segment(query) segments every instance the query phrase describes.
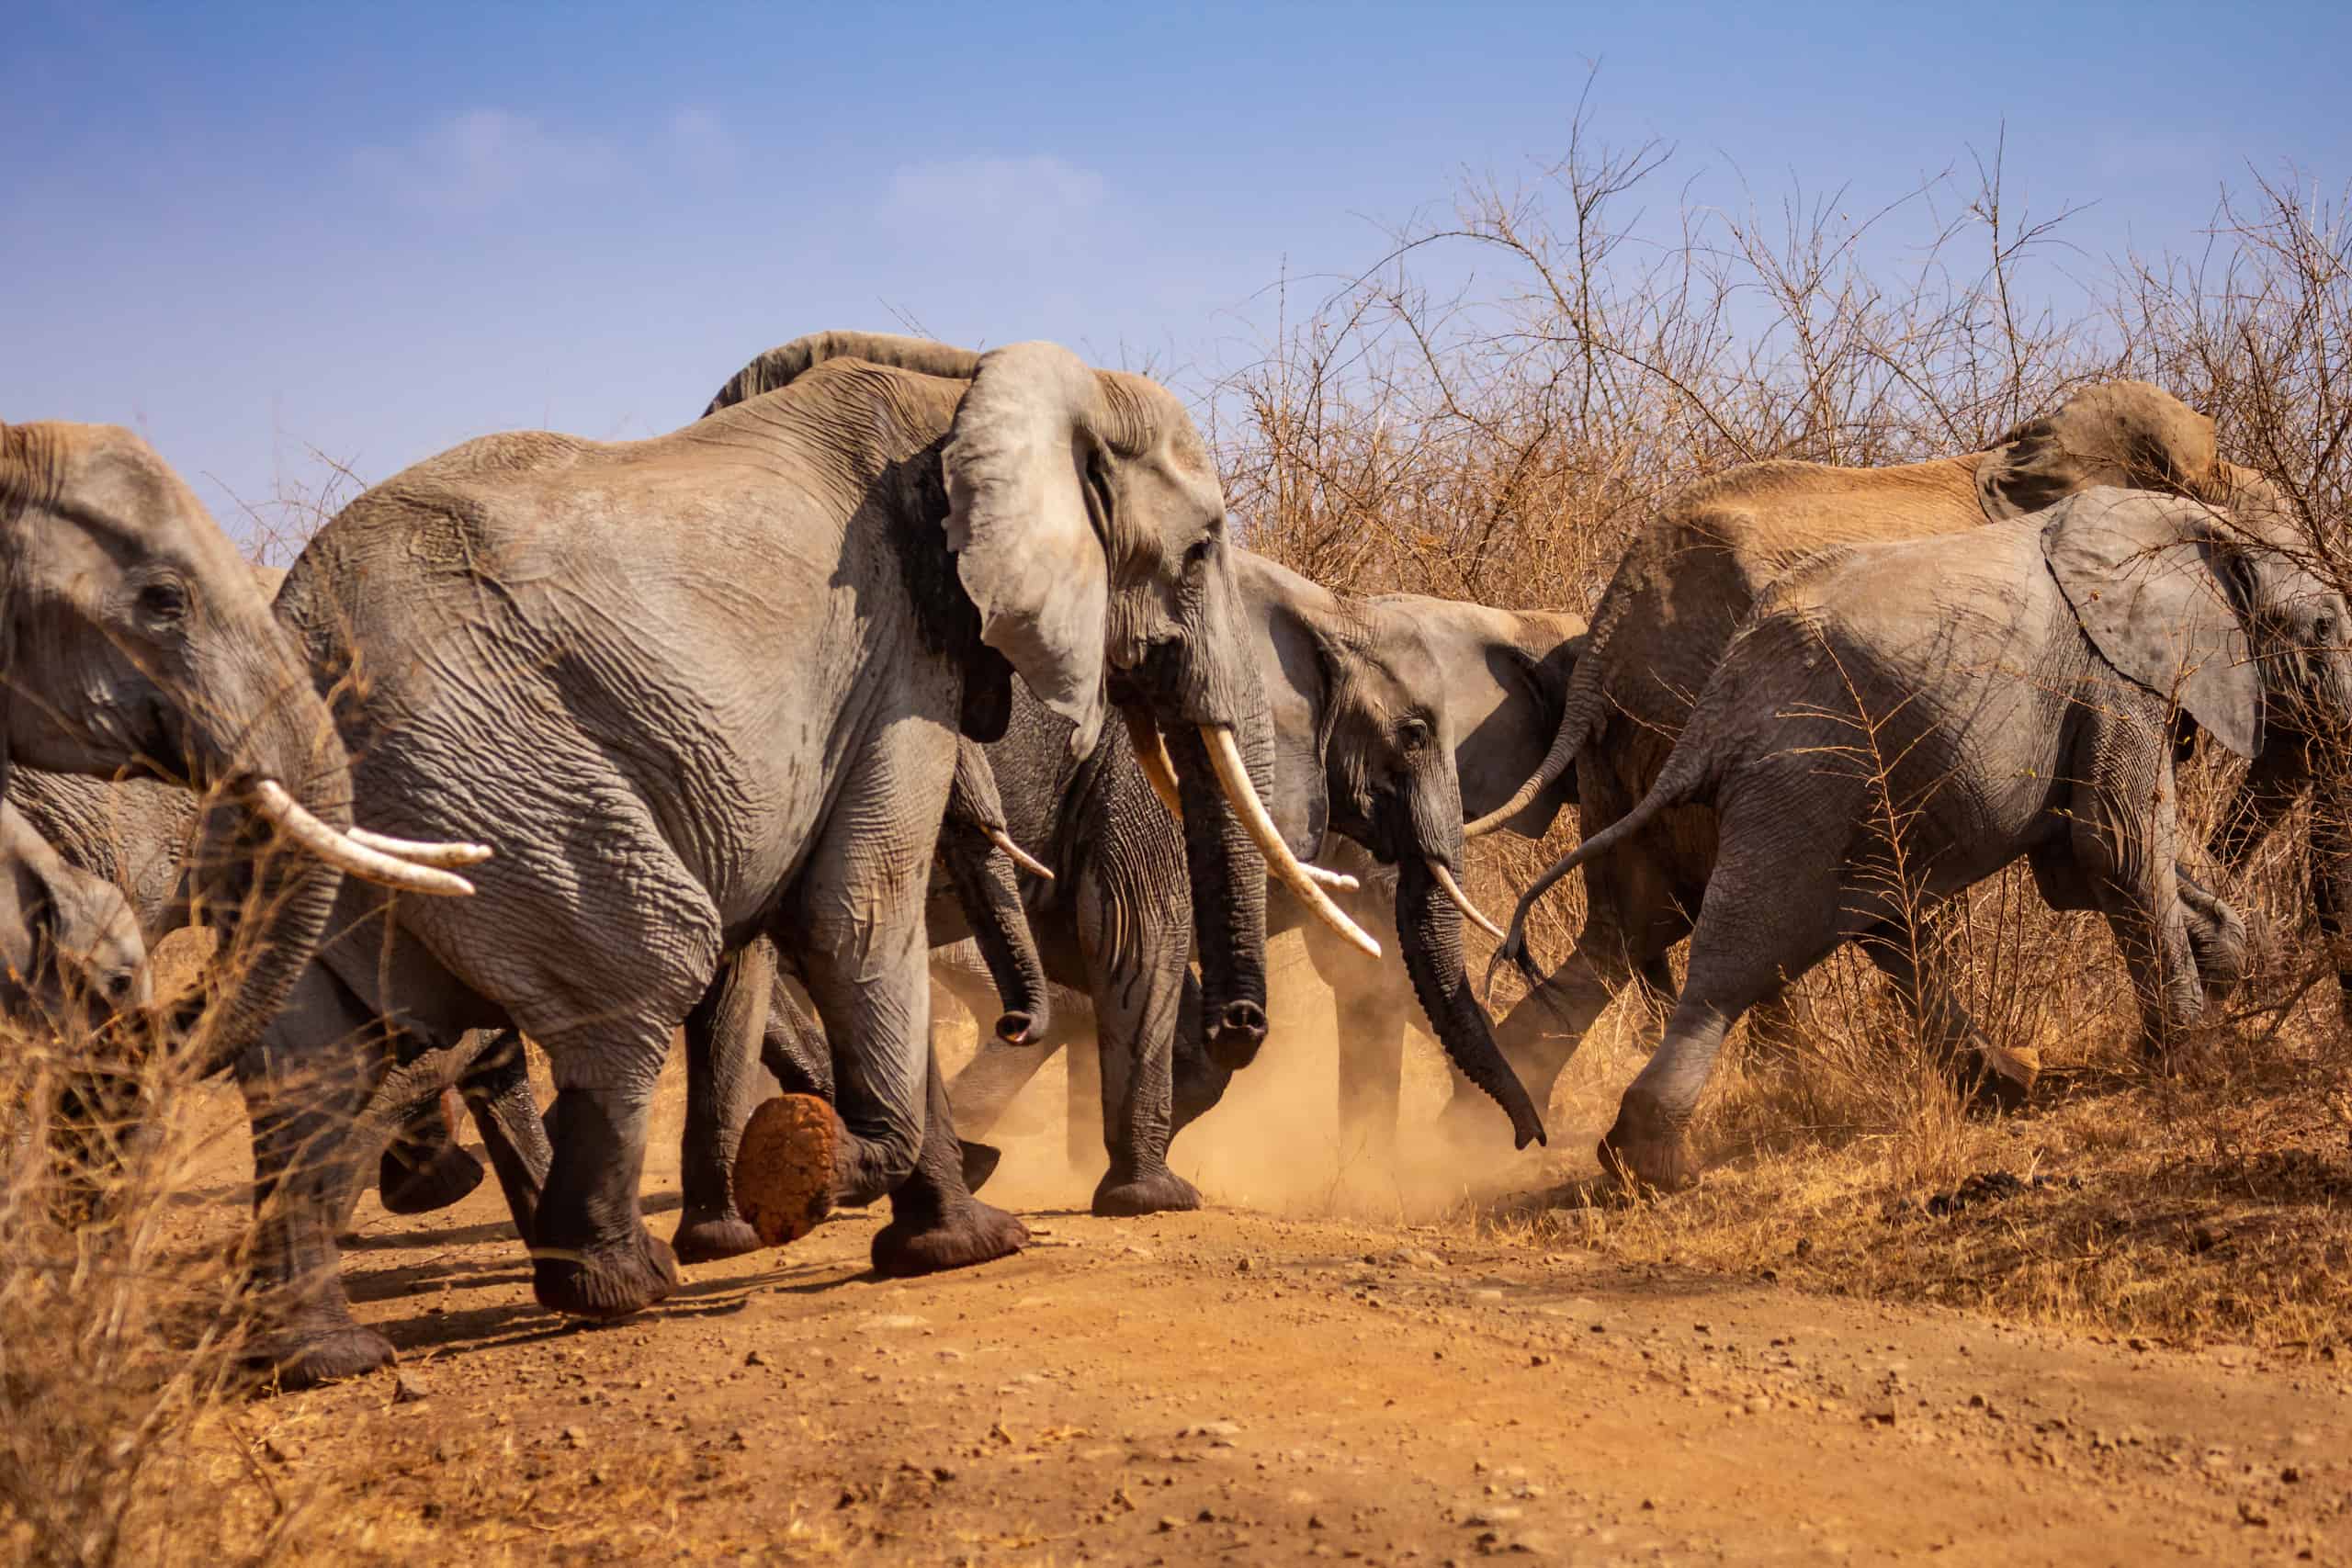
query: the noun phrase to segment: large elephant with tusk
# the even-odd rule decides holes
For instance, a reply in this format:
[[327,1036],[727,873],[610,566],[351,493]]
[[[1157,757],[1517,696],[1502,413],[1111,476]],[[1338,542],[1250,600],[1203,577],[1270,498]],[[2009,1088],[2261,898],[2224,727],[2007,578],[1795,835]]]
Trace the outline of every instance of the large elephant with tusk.
[[234,897],[220,910],[223,942],[207,987],[179,1010],[198,1051],[221,1060],[248,1050],[286,1000],[323,936],[345,873],[420,894],[464,894],[470,886],[452,871],[488,853],[469,842],[424,843],[386,838],[351,825],[351,781],[345,749],[298,649],[277,626],[244,560],[183,481],[136,434],[116,426],[31,423],[0,426],[0,784],[13,764],[104,777],[126,769],[212,791],[237,822],[241,856],[230,877]]
[[[1214,465],[1181,404],[1147,378],[1093,370],[1057,345],[1023,343],[979,355],[918,340],[838,333],[795,341],[747,366],[695,424],[646,442],[602,444],[539,432],[486,437],[415,466],[356,499],[309,544],[278,599],[321,691],[335,693],[358,800],[416,836],[475,825],[500,843],[472,900],[393,902],[348,886],[336,929],[260,1054],[270,1075],[302,1076],[311,1163],[331,1168],[277,1210],[254,1262],[277,1305],[270,1355],[288,1382],[348,1373],[389,1359],[389,1342],[351,1322],[336,1274],[334,1202],[387,1032],[413,1063],[481,1028],[519,1028],[545,1047],[556,1077],[549,1172],[528,1226],[539,1301],[594,1318],[633,1313],[675,1288],[675,1258],[644,1230],[637,1193],[653,1086],[673,1032],[706,1000],[723,965],[766,936],[791,960],[864,1093],[924,1124],[929,988],[922,911],[961,737],[1001,734],[1016,675],[1090,753],[1113,710],[1169,738],[1190,830],[1185,846],[1211,1032],[1224,1041],[1263,1037],[1265,876],[1292,854],[1261,826],[1273,767],[1264,694],[1249,654]],[[256,1168],[279,1183],[299,1154],[271,1122],[275,1081],[256,1093]],[[812,1115],[789,1170],[830,1186],[833,1122]]]

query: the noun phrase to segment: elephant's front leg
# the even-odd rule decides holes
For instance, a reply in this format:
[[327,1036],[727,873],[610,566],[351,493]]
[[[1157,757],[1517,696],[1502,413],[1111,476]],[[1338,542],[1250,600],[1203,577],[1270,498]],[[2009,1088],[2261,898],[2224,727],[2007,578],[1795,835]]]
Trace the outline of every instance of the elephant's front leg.
[[291,1389],[390,1365],[395,1355],[388,1339],[353,1321],[340,1280],[335,1232],[344,1201],[361,1175],[365,1155],[355,1129],[379,1063],[367,1011],[320,965],[313,964],[298,981],[288,1004],[258,1044],[234,1065],[253,1122],[255,1216],[250,1281],[263,1325],[249,1356]]
[[2143,1048],[2161,1057],[2185,1039],[2203,1010],[2198,959],[2175,876],[2176,790],[2161,707],[2152,696],[2142,703],[2111,702],[2092,713],[2073,776],[2087,781],[2075,790],[2069,833],[2073,855],[2127,961],[2143,1017]]
[[870,1255],[876,1272],[890,1277],[911,1277],[974,1265],[1013,1254],[1027,1245],[1030,1233],[1017,1217],[973,1197],[967,1177],[969,1148],[956,1135],[952,1109],[935,1053],[928,1053],[925,1077],[926,1111],[924,1135],[914,1172],[891,1193],[892,1219],[875,1238]]
[[[1102,1128],[1111,1164],[1095,1189],[1091,1206],[1097,1214],[1125,1216],[1199,1208],[1202,1195],[1166,1164],[1171,1127],[1172,1060],[1192,941],[1192,908],[1186,893],[1186,863],[1169,835],[1104,834],[1102,851],[1080,870],[1075,904],[1079,942],[1096,1016]],[[1136,788],[1125,807],[1136,814],[1159,812],[1158,803]],[[1073,1102],[1073,1144],[1081,1110]],[[1071,1051],[1073,1085],[1080,1052]],[[1209,1041],[1200,1048],[1216,1055]]]

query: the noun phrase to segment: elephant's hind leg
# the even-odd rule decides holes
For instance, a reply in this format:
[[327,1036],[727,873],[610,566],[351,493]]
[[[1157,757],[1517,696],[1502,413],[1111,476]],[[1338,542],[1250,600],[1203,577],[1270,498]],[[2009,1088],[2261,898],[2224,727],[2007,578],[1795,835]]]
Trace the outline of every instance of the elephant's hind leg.
[[1739,866],[1730,852],[1732,824],[1725,820],[1726,854],[1711,886],[1692,940],[1687,976],[1658,1049],[1624,1094],[1617,1118],[1599,1146],[1602,1168],[1639,1185],[1672,1192],[1694,1182],[1698,1169],[1686,1136],[1728,1030],[1746,1011],[1813,966],[1844,938],[1846,917],[1838,865],[1822,856],[1804,863]]

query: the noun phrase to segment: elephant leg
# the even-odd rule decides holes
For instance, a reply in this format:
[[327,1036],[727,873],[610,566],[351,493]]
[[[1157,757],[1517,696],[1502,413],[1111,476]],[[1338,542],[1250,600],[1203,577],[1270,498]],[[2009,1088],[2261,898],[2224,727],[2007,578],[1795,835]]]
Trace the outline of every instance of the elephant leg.
[[254,1214],[250,1278],[261,1325],[248,1358],[275,1374],[282,1387],[296,1388],[381,1368],[395,1359],[389,1340],[353,1321],[341,1282],[336,1234],[345,1194],[356,1190],[364,1166],[355,1128],[380,1065],[380,1032],[368,1011],[320,964],[311,964],[298,980],[286,1006],[256,1048],[237,1060],[234,1070],[253,1123]]
[[[1400,1105],[1405,1041],[1409,1020],[1420,1015],[1415,999],[1378,982],[1389,977],[1380,974],[1361,987],[1335,986],[1333,991],[1339,1032],[1337,1057],[1340,1134],[1344,1148],[1361,1151],[1376,1163],[1387,1163],[1395,1155]],[[1455,1069],[1456,1092],[1484,1100],[1487,1098]]]
[[486,1175],[482,1160],[458,1144],[453,1103],[454,1089],[418,1103],[410,1112],[379,1159],[378,1186],[380,1201],[387,1212],[406,1216],[450,1206],[473,1192]]
[[[1368,960],[1318,922],[1310,922],[1304,933],[1309,960],[1333,997],[1338,1036],[1336,1056],[1339,1127],[1343,1147],[1385,1164],[1395,1154],[1406,1032],[1412,1020],[1433,1031],[1394,954],[1400,952],[1393,901],[1343,894],[1347,913],[1384,945],[1383,960]],[[1479,1100],[1487,1098],[1453,1067],[1457,1089]]]
[[834,1111],[853,1138],[832,1140],[836,1201],[869,1203],[894,1190],[914,1172],[923,1149],[933,1063],[930,1037],[932,985],[926,920],[928,877],[954,764],[952,737],[923,724],[899,722],[884,732],[841,786],[844,801],[887,802],[885,810],[840,808],[828,822],[772,930],[797,970],[818,1018],[832,1073]]
[[526,1245],[533,1239],[536,1211],[551,1167],[552,1154],[544,1121],[530,1084],[521,1034],[505,1029],[486,1043],[460,1088],[506,1201],[518,1235]]
[[1197,980],[1188,970],[1182,980],[1172,1048],[1171,1122],[1174,1133],[1179,1133],[1219,1104],[1233,1077],[1233,1070],[1215,1061],[1206,1051],[1201,1025],[1201,995]]
[[894,1278],[920,1276],[978,1264],[1014,1254],[1027,1245],[1030,1233],[1018,1218],[973,1197],[966,1179],[965,1146],[957,1135],[947,1091],[934,1052],[929,1054],[925,1067],[926,1111],[922,1141],[913,1173],[890,1193],[892,1219],[874,1238],[870,1257],[876,1273]]
[[2175,784],[2165,751],[2146,738],[2151,716],[2102,710],[2095,714],[2075,776],[2088,781],[2075,790],[2069,833],[2073,855],[2125,957],[2142,1014],[2143,1049],[2161,1058],[2184,1039],[2203,1010],[2199,969],[2175,875]]
[[2209,1001],[2225,999],[2243,983],[2250,968],[2253,944],[2246,919],[2233,908],[2175,865],[2174,875],[2202,990]]
[[786,1094],[808,1094],[831,1101],[834,1090],[831,1047],[807,1006],[779,973],[773,984],[761,1042],[761,1062]]
[[761,938],[724,958],[712,987],[685,1021],[686,1111],[681,1148],[682,1209],[671,1246],[681,1263],[693,1264],[733,1258],[759,1249],[761,1238],[737,1209],[730,1183],[737,1152],[753,1100],[756,1065],[763,1039],[777,965],[775,945]]
[[1998,1046],[1982,1032],[1945,979],[1939,964],[1925,960],[1934,946],[1933,931],[1924,932],[1892,920],[1860,938],[1863,951],[1892,985],[1919,1028],[1921,1037],[1959,1086],[2004,1109],[2016,1110],[2026,1102],[2041,1069],[2038,1054],[2030,1048]]
[[[1691,930],[1682,906],[1674,899],[1668,877],[1638,840],[1586,866],[1588,911],[1573,953],[1518,1002],[1494,1030],[1497,1043],[1539,1108],[1548,1104],[1556,1082],[1598,1017],[1637,975],[1652,998],[1672,1001],[1677,993],[1667,954]],[[1446,1112],[1458,1141],[1467,1134],[1485,1139],[1492,1116],[1481,1112],[1481,1097],[1466,1096],[1458,1089]]]
[[[1599,1152],[1602,1168],[1639,1185],[1672,1191],[1690,1185],[1698,1173],[1685,1139],[1728,1030],[1747,1010],[1811,968],[1844,938],[1847,901],[1836,864],[1739,863],[1739,822],[1727,814],[1721,828],[1724,850],[1692,939],[1687,978],[1666,1027],[1661,1045],[1629,1088]],[[1766,821],[1755,838],[1768,844],[1787,836],[1770,827],[1771,801],[1757,803]]]
[[[1168,1168],[1167,1152],[1171,1136],[1172,1057],[1192,938],[1186,901],[1153,892],[1182,877],[1182,863],[1170,852],[1160,861],[1109,858],[1081,873],[1076,891],[1080,938],[1097,1022],[1100,1122],[1110,1165],[1094,1190],[1091,1206],[1097,1215],[1126,1216],[1201,1207],[1199,1190]],[[1074,1069],[1071,1115],[1079,1117]],[[1083,1052],[1071,1052],[1073,1067]]]
[[1101,1042],[1101,1023],[1098,1018],[1095,1033],[1089,1038],[1070,1038],[1065,1047],[1066,1088],[1065,1152],[1069,1169],[1078,1175],[1094,1172],[1113,1129],[1103,1122],[1103,1067]]

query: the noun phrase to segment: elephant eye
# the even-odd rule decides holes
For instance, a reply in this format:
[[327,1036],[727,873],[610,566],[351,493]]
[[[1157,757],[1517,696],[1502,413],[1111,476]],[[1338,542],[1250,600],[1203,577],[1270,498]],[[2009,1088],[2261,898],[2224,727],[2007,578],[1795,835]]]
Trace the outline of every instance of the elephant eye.
[[153,624],[169,625],[182,621],[188,612],[189,601],[186,588],[178,582],[167,580],[151,582],[141,590],[138,598],[138,610],[142,618]]
[[1197,570],[1204,564],[1212,548],[1212,540],[1205,536],[1194,542],[1187,550],[1184,558],[1184,566],[1187,570]]
[[1402,748],[1408,751],[1418,751],[1427,747],[1431,739],[1431,730],[1425,721],[1417,717],[1406,719],[1399,727],[1398,737]]
[[2331,615],[2324,614],[2316,618],[2312,628],[2314,642],[2324,647],[2333,642],[2335,632],[2335,623]]

